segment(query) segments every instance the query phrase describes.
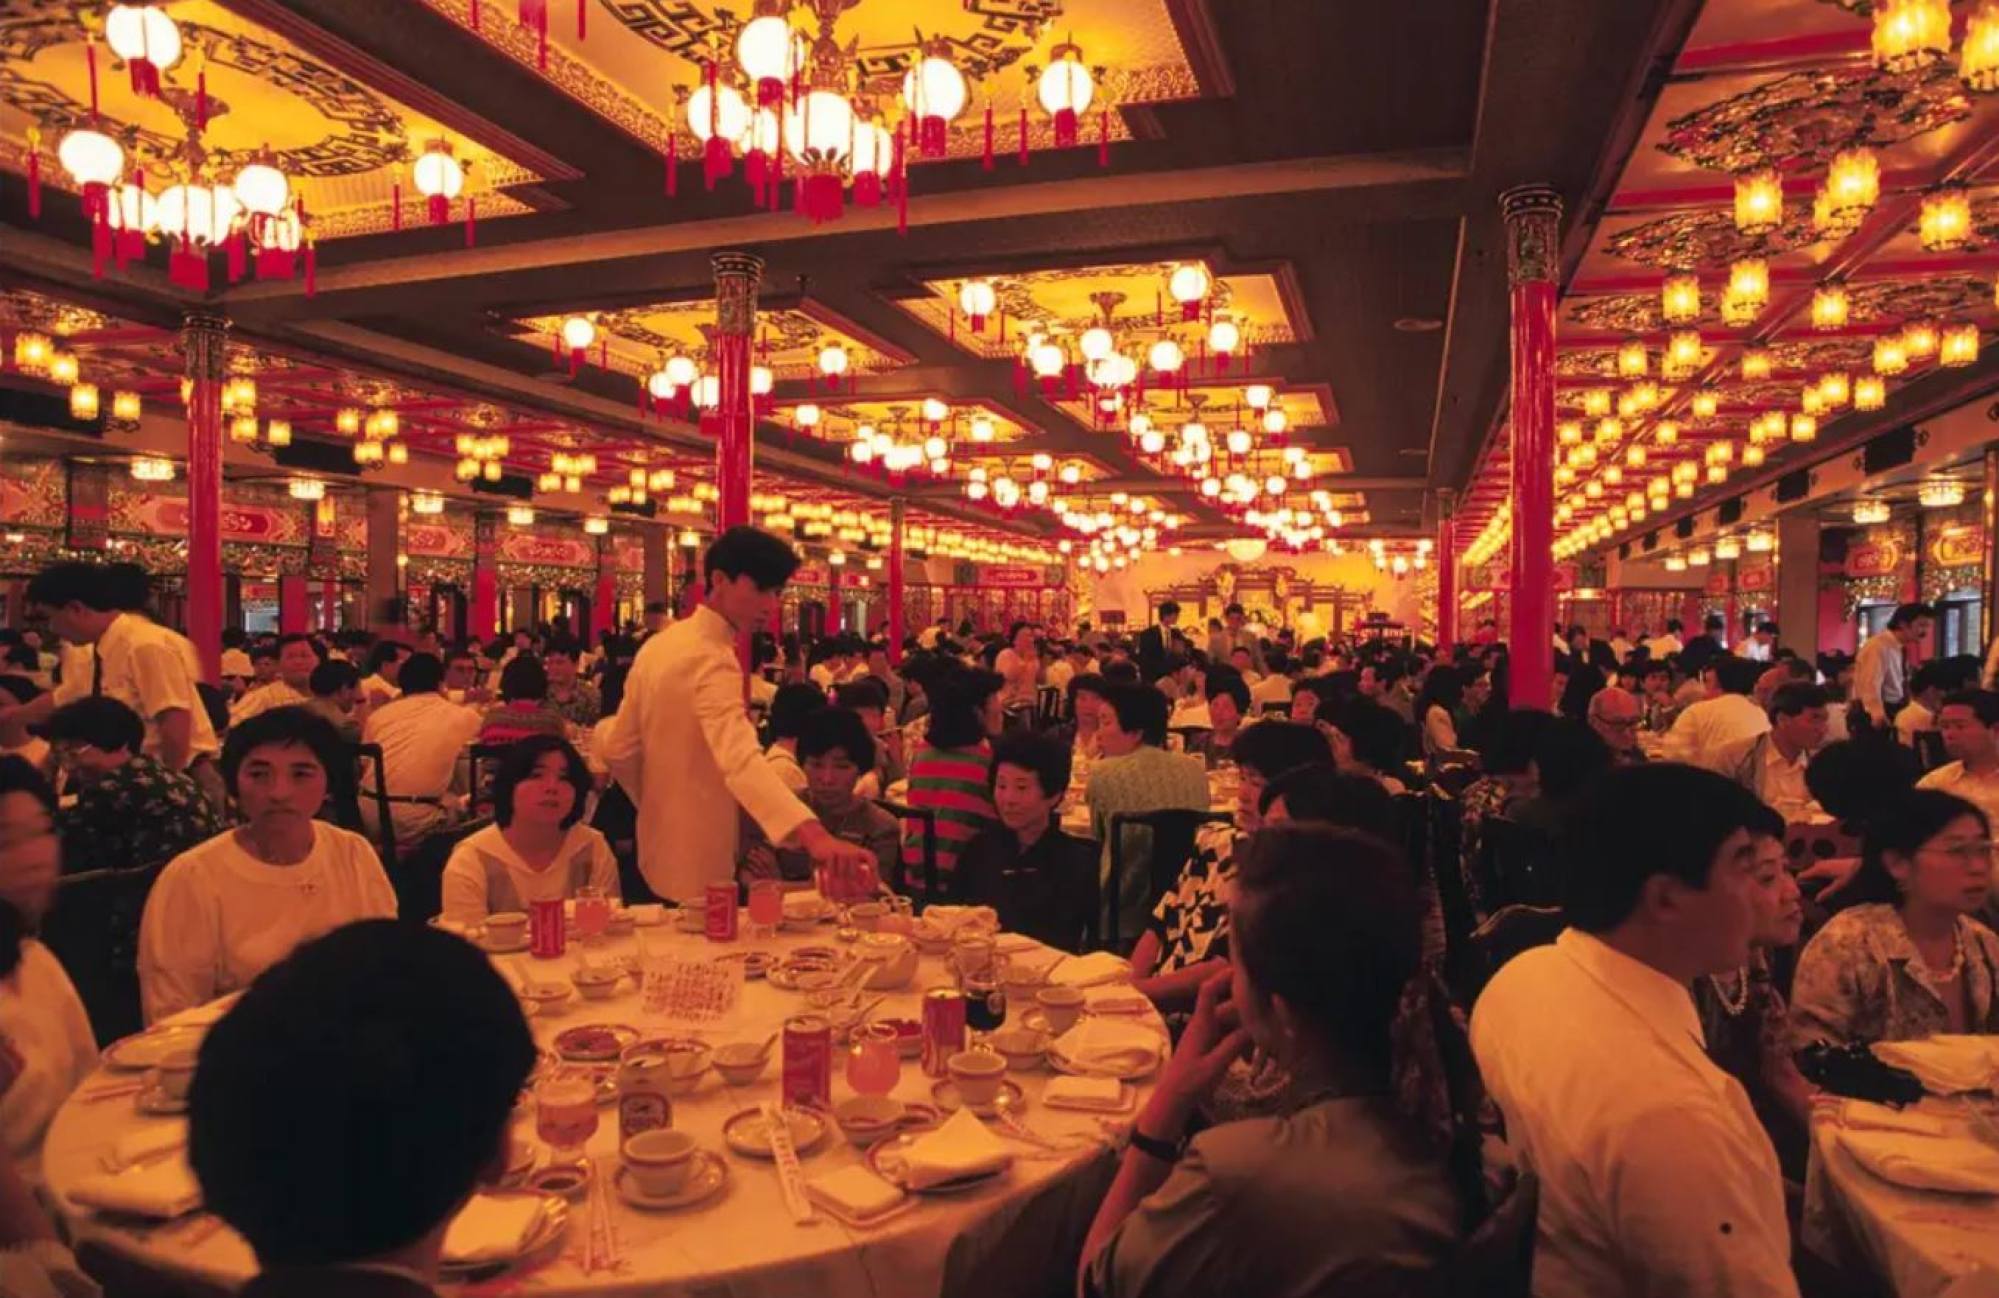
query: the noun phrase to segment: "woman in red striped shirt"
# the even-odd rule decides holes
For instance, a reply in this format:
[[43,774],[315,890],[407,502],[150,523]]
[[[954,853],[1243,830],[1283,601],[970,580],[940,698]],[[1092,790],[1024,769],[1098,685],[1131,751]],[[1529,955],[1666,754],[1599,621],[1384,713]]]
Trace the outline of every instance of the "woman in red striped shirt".
[[[990,795],[991,740],[1003,726],[1000,693],[1005,680],[996,672],[964,668],[944,675],[930,692],[931,712],[925,742],[909,765],[907,802],[911,808],[933,810],[936,818],[937,895],[931,901],[953,896],[957,859],[965,844],[997,819]],[[920,822],[906,822],[902,851],[905,874],[912,892],[923,890],[923,834]]]

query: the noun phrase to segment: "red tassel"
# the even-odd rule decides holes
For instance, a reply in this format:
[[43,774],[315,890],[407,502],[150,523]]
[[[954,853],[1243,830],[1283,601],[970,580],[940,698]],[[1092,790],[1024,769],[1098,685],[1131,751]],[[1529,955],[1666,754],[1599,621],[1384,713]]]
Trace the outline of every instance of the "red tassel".
[[759,207],[765,206],[766,198],[765,186],[767,181],[767,157],[761,148],[752,147],[745,153],[745,181],[753,191],[753,205]]
[[542,7],[537,26],[537,69],[545,74],[547,70],[549,45],[548,20],[546,9]]
[[670,198],[675,196],[677,188],[677,140],[673,129],[670,125],[665,154],[665,195]]
[[316,247],[315,243],[307,242],[305,253],[305,294],[309,297],[316,295]]
[[933,158],[945,157],[948,151],[948,121],[941,116],[931,115],[920,118],[918,125],[919,143],[921,156]]
[[198,292],[207,292],[210,286],[210,271],[207,256],[194,251],[184,242],[170,255],[169,274],[170,283]]
[[907,236],[908,195],[907,172],[907,143],[902,122],[898,126],[894,149],[894,173],[898,179],[897,192],[897,234]]
[[476,200],[469,197],[467,199],[465,229],[465,247],[470,248],[476,246]]
[[872,170],[864,170],[855,176],[853,184],[853,198],[858,207],[871,208],[879,205],[881,197],[881,179],[878,173]]
[[259,248],[254,265],[255,273],[258,279],[290,279],[296,274],[296,258],[294,253],[277,247]]
[[1098,150],[1098,162],[1100,167],[1107,167],[1109,163],[1109,153],[1110,133],[1108,108],[1106,107],[1101,111],[1100,118],[1099,145]]
[[580,348],[574,348],[569,351],[568,366],[569,373],[572,378],[577,375],[584,361],[585,355],[584,350]]
[[41,212],[40,158],[38,145],[31,145],[28,161],[28,207],[31,218],[39,219]]
[[995,133],[994,110],[989,102],[985,110],[982,165],[984,171],[993,171],[995,164],[994,151]]
[[197,132],[205,132],[209,116],[209,102],[206,87],[205,66],[197,73],[197,102],[196,106]]
[[1029,162],[1029,117],[1027,107],[1024,100],[1019,111],[1018,136],[1018,165],[1025,167]]
[[481,8],[481,0],[470,0],[469,12],[470,28],[476,33],[482,31]]
[[247,237],[240,230],[225,240],[226,265],[228,281],[233,284],[239,282],[244,276],[246,265]]
[[1071,108],[1064,108],[1055,112],[1053,121],[1055,146],[1059,148],[1073,147],[1078,141],[1078,121],[1076,111]]
[[599,339],[599,368],[609,371],[608,344],[608,333]]
[[86,36],[86,47],[90,108],[93,121],[99,117],[99,89],[96,41]]
[[805,193],[803,203],[805,214],[816,224],[839,219],[843,213],[843,200],[844,186],[838,173],[813,173],[797,181],[797,188]]
[[435,225],[447,223],[449,219],[449,200],[442,194],[428,195],[427,204],[428,216],[431,223]]
[[110,229],[101,212],[92,225],[92,276],[99,279],[103,277],[105,264],[111,257],[113,241]]
[[402,193],[399,176],[392,183],[392,230],[399,231],[403,228]]
[[577,36],[580,43],[587,38],[587,15],[589,0],[577,0]]
[[704,144],[704,179],[707,190],[713,191],[717,181],[730,175],[733,169],[733,155],[728,139],[712,134]]
[[[781,147],[776,150],[773,161],[774,165],[768,173],[768,210],[776,211],[780,206],[782,201],[782,185],[784,178],[786,151]],[[798,186],[794,185],[794,200],[798,201]]]

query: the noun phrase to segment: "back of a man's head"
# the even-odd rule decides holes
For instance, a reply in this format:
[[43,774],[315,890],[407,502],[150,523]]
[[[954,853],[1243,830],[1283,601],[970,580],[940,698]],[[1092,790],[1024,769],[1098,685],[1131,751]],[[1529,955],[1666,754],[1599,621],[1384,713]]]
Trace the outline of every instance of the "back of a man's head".
[[504,1158],[509,1116],[536,1054],[515,996],[480,951],[457,937],[436,930],[379,919],[353,924],[306,944],[263,974],[206,1036],[190,1096],[189,1158],[209,1209],[246,1238],[264,1269],[356,1263],[405,1249],[448,1221],[485,1173]]
[[1763,663],[1729,655],[1719,655],[1710,659],[1708,667],[1716,672],[1718,685],[1721,691],[1728,694],[1752,695],[1758,680],[1766,669]]
[[1622,925],[1638,911],[1647,880],[1659,875],[1671,876],[1694,888],[1704,890],[1719,847],[1736,831],[1759,823],[1764,803],[1733,780],[1701,768],[1671,762],[1614,767],[1592,781],[1585,795],[1568,811],[1561,836],[1565,912],[1568,922],[1586,932],[1602,934]]
[[711,544],[704,557],[703,577],[710,584],[717,572],[728,578],[749,577],[760,591],[771,591],[783,586],[801,565],[800,556],[791,544],[771,533],[746,525],[739,525],[726,531]]

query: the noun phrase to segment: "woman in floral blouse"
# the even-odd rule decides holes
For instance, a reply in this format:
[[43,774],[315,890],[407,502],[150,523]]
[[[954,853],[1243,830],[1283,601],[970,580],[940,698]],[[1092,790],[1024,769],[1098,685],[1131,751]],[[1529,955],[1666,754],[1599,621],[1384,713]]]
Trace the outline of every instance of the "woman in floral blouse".
[[1992,867],[1989,825],[1984,814],[1968,802],[1938,790],[1915,789],[1885,806],[1867,827],[1861,869],[1851,889],[1863,902],[1835,916],[1804,948],[1793,984],[1792,1043],[1798,1048],[1824,1038],[1836,1043],[1895,1041],[1946,1033],[1998,1032],[1999,936],[1970,916],[1986,901]]
[[145,726],[134,710],[107,695],[77,699],[57,710],[48,721],[48,736],[76,798],[57,816],[66,873],[160,864],[222,832],[225,822],[193,778],[141,753]]

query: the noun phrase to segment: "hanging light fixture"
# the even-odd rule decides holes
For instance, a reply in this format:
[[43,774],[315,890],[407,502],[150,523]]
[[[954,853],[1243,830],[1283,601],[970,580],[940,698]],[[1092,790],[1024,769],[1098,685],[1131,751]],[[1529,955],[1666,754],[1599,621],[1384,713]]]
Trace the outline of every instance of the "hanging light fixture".
[[1939,346],[1939,329],[1932,321],[1916,321],[1905,325],[1901,338],[1901,344],[1908,358],[1915,360],[1926,359],[1935,355]]
[[1669,377],[1683,377],[1691,374],[1699,368],[1703,355],[1703,348],[1699,333],[1694,330],[1679,330],[1670,335],[1667,349],[1662,360],[1662,367]]
[[1703,389],[1694,393],[1690,400],[1690,409],[1694,418],[1698,420],[1714,419],[1718,409],[1718,394],[1712,389]]
[[959,290],[959,308],[968,318],[970,326],[974,332],[981,332],[988,318],[996,308],[997,294],[992,281],[984,279],[967,280]]
[[1949,54],[1951,37],[1951,16],[1948,0],[1875,0],[1873,17],[1872,48],[1875,65],[1888,73],[1903,75],[1919,72],[1942,61]]
[[1885,381],[1877,375],[1863,375],[1855,378],[1853,385],[1853,403],[1856,410],[1863,411],[1872,411],[1881,409],[1885,403],[1886,388]]
[[1851,148],[1836,153],[1831,161],[1821,193],[1822,211],[1815,209],[1815,218],[1821,219],[1826,232],[1846,232],[1856,227],[1878,200],[1880,189],[1879,164],[1873,152],[1865,148]]
[[528,506],[515,504],[508,507],[506,513],[506,518],[509,525],[519,527],[531,526],[534,522],[536,517],[535,510]]
[[292,499],[308,502],[317,502],[325,497],[326,484],[321,479],[305,477],[293,477],[287,482],[288,493]]
[[69,412],[72,419],[81,420],[95,420],[99,413],[99,393],[96,385],[85,383],[77,383],[69,388]]
[[744,24],[736,39],[735,52],[738,65],[756,88],[757,103],[765,108],[775,108],[783,104],[790,82],[801,66],[802,37],[792,29],[786,15],[792,6],[788,0],[756,0],[752,18]]
[[1616,359],[1619,376],[1625,378],[1642,378],[1648,373],[1648,363],[1646,350],[1642,341],[1633,339],[1626,342],[1619,347]]
[[1844,328],[1848,321],[1848,299],[1844,286],[1837,283],[1828,283],[1815,290],[1810,309],[1811,324],[1814,329],[1824,331]]
[[1778,229],[1782,221],[1783,196],[1781,179],[1776,169],[1764,169],[1738,176],[1735,181],[1734,218],[1738,232],[1753,237],[1770,233]]
[[1728,303],[1734,302],[1738,316],[1746,314],[1747,321],[1731,316],[1731,323],[1750,323],[1767,304],[1769,292],[1769,278],[1767,261],[1761,258],[1743,258],[1731,264],[1727,293],[1724,300],[1724,313],[1728,314]]
[[941,37],[919,45],[919,58],[904,78],[902,86],[903,103],[917,123],[916,138],[922,157],[944,157],[948,151],[948,132],[950,123],[964,108],[969,94],[965,79],[950,59],[951,45],[947,39]]
[[1895,336],[1889,335],[1876,338],[1872,351],[1872,368],[1877,375],[1893,375],[1903,373],[1908,367],[1908,354],[1902,339]]
[[584,532],[589,535],[600,536],[608,534],[609,530],[609,519],[601,515],[585,515],[582,526]]
[[77,382],[80,376],[80,364],[74,352],[58,352],[51,356],[47,370],[47,376],[52,383],[62,386],[68,386]]
[[1987,0],[1972,13],[1967,21],[1960,53],[1959,76],[1967,88],[1980,92],[1999,90],[1999,3]]
[[1790,416],[1788,427],[1790,440],[1794,442],[1805,443],[1815,439],[1817,432],[1817,421],[1815,416],[1798,411]]
[[1919,234],[1922,247],[1930,252],[1948,252],[1963,249],[1970,240],[1972,216],[1969,198],[1962,186],[1949,185],[1923,195],[1919,220]]
[[105,17],[104,36],[112,54],[127,65],[133,92],[143,96],[159,97],[161,73],[173,67],[179,60],[183,51],[183,42],[177,26],[163,8],[148,4],[119,4],[111,5]]
[[1687,323],[1697,319],[1701,308],[1698,278],[1692,274],[1671,275],[1664,281],[1661,292],[1661,310],[1663,318],[1669,323]]
[[1842,371],[1829,371],[1821,375],[1816,389],[1825,408],[1835,410],[1843,408],[1851,402],[1851,380],[1849,375]]
[[1853,504],[1851,514],[1853,523],[1860,526],[1873,526],[1883,524],[1890,520],[1891,510],[1888,502],[1875,500],[1860,500]]
[[122,422],[137,422],[141,417],[143,409],[140,393],[127,390],[120,390],[113,393],[111,410],[113,419]]
[[157,483],[172,481],[175,475],[175,467],[173,461],[162,457],[150,456],[139,456],[132,460],[129,467],[130,476],[136,480],[144,482]]
[[463,191],[465,176],[463,164],[457,159],[446,141],[435,138],[428,143],[413,165],[412,176],[416,190],[426,198],[428,218],[432,224],[443,224],[450,219],[450,205]]
[[1040,75],[1036,86],[1039,103],[1052,119],[1056,146],[1060,148],[1072,147],[1078,142],[1080,120],[1091,104],[1095,86],[1093,75],[1082,61],[1082,51],[1077,45],[1065,42],[1054,47],[1051,53],[1051,63]]
[[1974,324],[1964,323],[1947,326],[1942,332],[1937,354],[1939,365],[1952,368],[1969,366],[1976,362],[1979,352],[1980,340],[1978,327]]
[[1199,318],[1212,284],[1212,278],[1204,265],[1197,262],[1177,264],[1168,276],[1168,293],[1180,307],[1182,320],[1191,321]]
[[1963,503],[1967,495],[1965,486],[1961,481],[1950,479],[1932,479],[1919,484],[1918,498],[1923,508],[1953,508]]
[[562,346],[568,357],[569,370],[572,375],[576,374],[587,357],[588,350],[597,338],[597,327],[588,317],[581,315],[572,315],[563,319],[559,327],[559,334]]
[[442,495],[434,492],[418,491],[410,496],[410,507],[412,513],[423,516],[437,516],[444,512],[445,502]]
[[1220,363],[1225,367],[1228,359],[1237,349],[1241,340],[1240,330],[1234,321],[1226,316],[1218,315],[1211,324],[1208,335],[1208,349],[1216,355]]

